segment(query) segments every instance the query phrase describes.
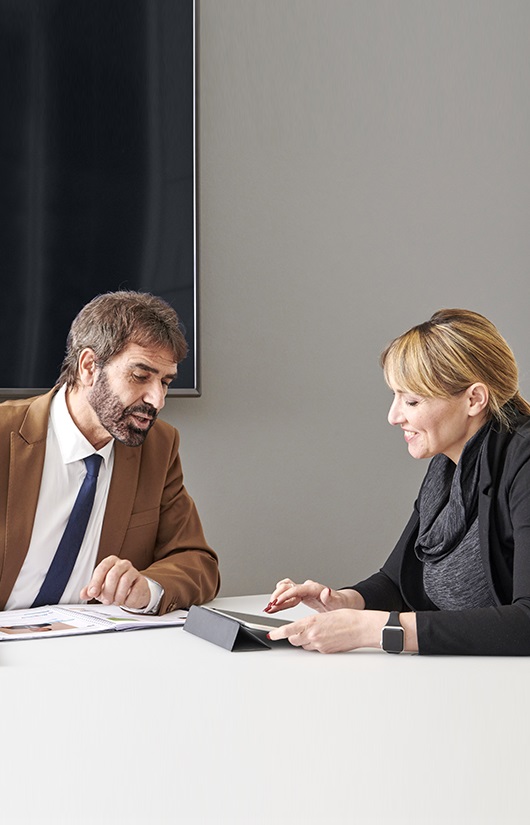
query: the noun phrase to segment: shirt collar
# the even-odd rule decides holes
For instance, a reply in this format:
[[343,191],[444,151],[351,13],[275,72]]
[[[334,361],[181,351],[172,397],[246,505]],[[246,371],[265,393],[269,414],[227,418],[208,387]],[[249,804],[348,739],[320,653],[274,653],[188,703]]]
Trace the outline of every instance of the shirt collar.
[[114,445],[113,438],[102,448],[97,452],[77,427],[69,412],[66,401],[66,385],[63,384],[53,398],[50,409],[50,425],[55,435],[63,461],[66,464],[83,459],[89,455],[96,454],[101,455],[106,465],[112,453]]

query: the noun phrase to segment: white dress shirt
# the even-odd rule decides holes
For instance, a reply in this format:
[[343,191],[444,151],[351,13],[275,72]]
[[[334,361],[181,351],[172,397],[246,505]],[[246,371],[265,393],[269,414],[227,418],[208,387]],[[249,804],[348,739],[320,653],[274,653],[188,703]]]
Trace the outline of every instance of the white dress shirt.
[[[60,600],[61,605],[80,603],[80,590],[90,582],[95,566],[114,462],[114,439],[97,452],[76,426],[70,415],[66,402],[66,388],[64,384],[53,398],[50,409],[44,466],[32,534],[27,555],[6,605],[6,610],[28,607],[32,604],[40,589],[56,552],[86,472],[84,458],[95,453],[102,457],[93,507],[82,544],[70,578]],[[163,590],[159,584],[147,579],[151,592],[150,604],[141,612],[151,612],[158,606]]]

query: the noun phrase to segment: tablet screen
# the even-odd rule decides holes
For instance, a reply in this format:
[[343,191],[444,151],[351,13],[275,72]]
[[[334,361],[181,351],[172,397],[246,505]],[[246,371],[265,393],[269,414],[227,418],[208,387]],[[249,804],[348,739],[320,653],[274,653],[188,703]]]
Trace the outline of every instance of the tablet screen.
[[291,623],[293,619],[282,619],[266,616],[255,615],[227,610],[211,607],[210,609],[229,617],[235,619],[248,628],[256,630],[267,630],[287,624]]

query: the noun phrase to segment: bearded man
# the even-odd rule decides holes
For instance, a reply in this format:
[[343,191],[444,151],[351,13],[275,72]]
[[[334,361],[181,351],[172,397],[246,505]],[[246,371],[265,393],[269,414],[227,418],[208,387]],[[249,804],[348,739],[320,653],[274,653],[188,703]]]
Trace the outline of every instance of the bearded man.
[[184,487],[177,430],[158,418],[170,385],[188,349],[175,312],[164,300],[146,293],[119,291],[98,296],[83,308],[73,322],[67,340],[67,349],[57,385],[45,395],[0,404],[0,610],[95,600],[141,612],[162,613],[211,600],[219,590],[218,558],[205,539],[195,504]]

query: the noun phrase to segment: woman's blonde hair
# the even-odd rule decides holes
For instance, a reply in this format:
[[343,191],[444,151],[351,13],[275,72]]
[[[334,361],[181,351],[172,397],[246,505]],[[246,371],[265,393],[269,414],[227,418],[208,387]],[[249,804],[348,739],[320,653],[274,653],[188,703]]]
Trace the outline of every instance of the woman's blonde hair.
[[457,394],[476,382],[484,383],[489,390],[488,413],[502,428],[509,428],[514,409],[525,414],[530,414],[530,404],[520,395],[517,363],[512,350],[493,324],[482,315],[465,309],[441,309],[426,322],[412,328],[391,342],[383,352],[380,359],[387,383],[427,397],[446,397]]

